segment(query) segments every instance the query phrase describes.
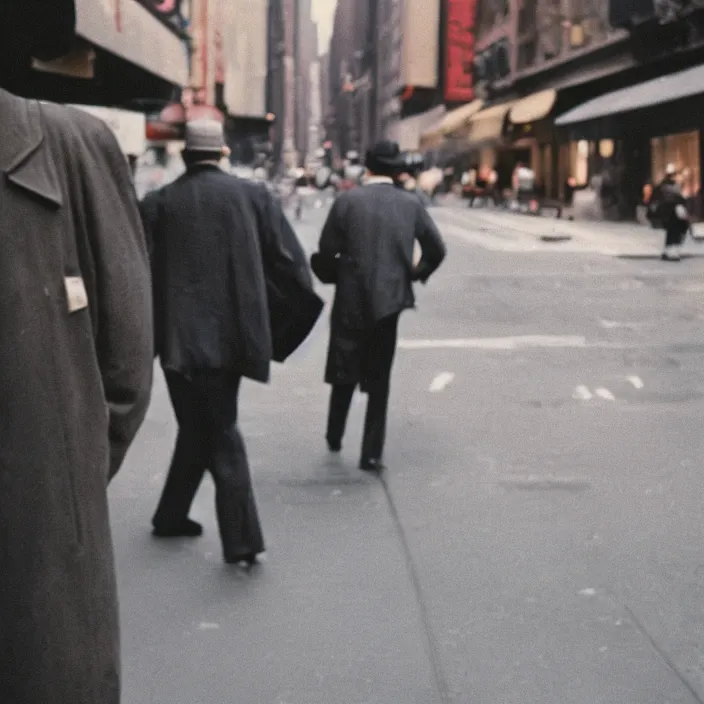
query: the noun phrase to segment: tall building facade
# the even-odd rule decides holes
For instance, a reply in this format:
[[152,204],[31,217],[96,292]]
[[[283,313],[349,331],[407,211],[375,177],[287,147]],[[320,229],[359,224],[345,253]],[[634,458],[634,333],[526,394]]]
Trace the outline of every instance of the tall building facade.
[[374,106],[376,47],[373,41],[377,0],[338,0],[334,20],[333,33],[329,55],[330,77],[330,101],[328,125],[329,137],[333,141],[336,157],[343,157],[349,151],[363,152],[373,139],[376,130]]
[[284,50],[283,54],[284,70],[284,107],[283,134],[283,160],[285,168],[294,168],[298,163],[298,153],[296,147],[296,81],[295,58],[295,35],[297,23],[296,0],[283,0],[284,30]]
[[438,120],[438,116],[443,112],[442,75],[440,70],[443,0],[381,0],[378,4],[378,19],[374,38],[377,56],[377,108],[378,136],[388,137],[398,141],[402,149],[412,151],[418,150],[421,134],[426,128]]
[[404,150],[417,150],[421,132],[443,112],[441,88],[440,57],[441,0],[339,0],[335,18],[334,34],[330,52],[330,125],[332,138],[343,154],[347,148],[363,151],[373,142],[381,138],[398,140]]
[[683,172],[684,191],[693,212],[702,211],[701,185],[704,157],[701,119],[704,87],[704,9],[700,3],[627,0],[494,0],[476,5],[473,89],[483,103],[463,121],[454,143],[473,161],[496,166],[502,186],[507,185],[516,162],[531,163],[541,191],[548,197],[563,199],[570,178],[595,202],[590,211],[610,219],[632,218],[642,202],[644,186],[659,181],[667,163],[675,163]]
[[312,18],[312,0],[296,0],[295,60],[296,102],[295,133],[295,141],[299,160],[302,164],[310,152],[309,135],[311,86],[310,79],[311,66],[317,59],[318,54],[317,37],[317,28]]
[[330,56],[329,49],[319,57],[320,91],[321,113],[321,139],[326,142],[329,138],[330,122]]
[[401,117],[402,67],[402,0],[379,0],[377,16],[378,22],[375,40],[377,56],[375,78],[377,88],[376,105],[376,137],[387,138],[394,136]]
[[323,119],[321,89],[321,64],[320,59],[316,58],[310,65],[309,78],[309,110],[308,121],[308,147],[306,159],[309,162],[316,158],[316,151],[321,147],[323,140]]
[[273,121],[270,128],[271,148],[271,167],[275,173],[283,162],[283,130],[285,122],[285,66],[284,62],[285,54],[285,25],[283,0],[269,0],[268,7],[268,53],[266,109]]

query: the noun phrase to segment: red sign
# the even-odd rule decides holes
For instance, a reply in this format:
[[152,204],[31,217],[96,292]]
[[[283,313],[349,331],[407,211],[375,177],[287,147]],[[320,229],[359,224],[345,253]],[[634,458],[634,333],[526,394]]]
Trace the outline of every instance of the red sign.
[[445,69],[445,102],[470,102],[474,97],[473,75],[474,49],[474,26],[477,0],[447,0],[446,54]]

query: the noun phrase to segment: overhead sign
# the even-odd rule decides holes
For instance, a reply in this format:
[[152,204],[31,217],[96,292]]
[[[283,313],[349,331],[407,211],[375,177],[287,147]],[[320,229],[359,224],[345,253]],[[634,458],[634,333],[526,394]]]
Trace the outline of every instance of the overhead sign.
[[77,0],[76,5],[77,18],[76,33],[93,44],[132,63],[173,84],[183,86],[189,82],[187,50],[181,38],[141,4],[132,0]]
[[438,70],[441,0],[405,0],[401,4],[401,29],[402,43],[400,84],[414,88],[436,88],[438,84]]
[[238,117],[263,118],[267,115],[266,100],[266,87],[268,68],[267,43],[260,38],[268,36],[268,14],[267,3],[260,0],[230,0],[220,5],[220,21],[222,44],[221,52],[222,68],[224,72],[224,100],[230,115]]
[[112,129],[124,154],[137,157],[146,151],[146,118],[144,114],[120,109],[97,106],[73,105],[72,107],[85,111],[102,120]]
[[474,47],[474,30],[477,0],[447,0],[446,50],[445,65],[445,102],[471,102],[474,98],[473,73],[473,65],[475,56]]

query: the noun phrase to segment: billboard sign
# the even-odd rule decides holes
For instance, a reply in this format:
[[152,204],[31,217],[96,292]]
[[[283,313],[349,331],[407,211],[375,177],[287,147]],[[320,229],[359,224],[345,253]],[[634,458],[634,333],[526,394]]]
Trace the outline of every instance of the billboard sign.
[[445,52],[445,102],[471,102],[474,98],[473,74],[474,52],[474,26],[477,0],[447,0],[447,14]]
[[138,157],[146,151],[146,118],[144,114],[137,112],[99,106],[73,105],[72,107],[89,113],[105,122],[112,130],[124,154]]
[[101,49],[118,56],[175,85],[182,86],[188,84],[188,64],[180,37],[162,23],[142,4],[128,0],[76,0],[77,19],[76,33]]

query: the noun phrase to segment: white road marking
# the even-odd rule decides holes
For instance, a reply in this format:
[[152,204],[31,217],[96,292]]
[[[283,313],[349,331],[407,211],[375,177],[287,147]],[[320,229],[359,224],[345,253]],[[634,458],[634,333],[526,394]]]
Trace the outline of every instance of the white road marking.
[[628,378],[627,376],[627,381],[633,385],[635,389],[643,389],[644,387],[644,383],[640,377],[636,376],[629,376]]
[[431,383],[429,387],[429,391],[433,393],[442,392],[453,380],[456,374],[448,372],[442,372],[435,377]]
[[612,330],[621,329],[637,330],[638,329],[644,327],[644,323],[632,322],[615,321],[605,320],[600,320],[600,324],[603,328]]
[[199,630],[219,630],[220,628],[219,624],[215,623],[202,622],[198,625]]
[[573,398],[577,400],[582,400],[587,401],[592,399],[593,395],[586,386],[580,385],[575,390],[573,394]]
[[496,350],[513,350],[525,348],[587,348],[586,338],[579,336],[526,335],[528,336],[519,336],[495,338],[473,338],[439,339],[399,340],[398,348],[410,350],[437,349],[473,349]]
[[578,595],[586,597],[591,597],[596,595],[596,590],[593,588],[585,588],[580,591]]
[[608,389],[604,388],[599,388],[594,392],[599,398],[610,401],[615,401],[615,397]]

